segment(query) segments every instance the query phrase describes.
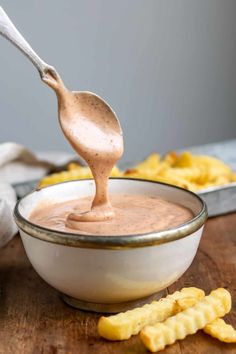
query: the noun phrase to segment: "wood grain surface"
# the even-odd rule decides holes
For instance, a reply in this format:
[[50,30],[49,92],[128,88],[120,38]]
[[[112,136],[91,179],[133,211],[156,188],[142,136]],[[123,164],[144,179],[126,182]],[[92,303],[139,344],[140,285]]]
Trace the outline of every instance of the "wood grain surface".
[[[109,342],[100,338],[97,333],[96,328],[99,315],[92,313],[80,311],[70,308],[61,301],[56,291],[49,286],[35,273],[26,256],[19,235],[4,248],[0,252],[0,354],[109,354],[142,354],[147,352],[137,336],[123,342]],[[203,288],[207,292],[218,287],[225,287],[231,292],[234,304],[230,314],[226,316],[228,322],[236,326],[236,286],[235,282],[236,270],[236,214],[226,215],[208,220],[197,255],[192,265],[180,280],[170,287],[167,291],[172,292],[185,286],[195,286]],[[222,343],[201,332],[191,336],[165,349],[162,353],[169,354],[190,354],[194,353],[205,354],[236,353],[236,345]]]

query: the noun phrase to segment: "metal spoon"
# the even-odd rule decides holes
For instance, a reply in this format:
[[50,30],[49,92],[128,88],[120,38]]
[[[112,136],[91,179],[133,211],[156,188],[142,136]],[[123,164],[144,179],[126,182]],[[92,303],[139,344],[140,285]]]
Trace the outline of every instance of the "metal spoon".
[[72,214],[73,220],[94,221],[108,219],[114,216],[109,202],[107,185],[109,176],[112,168],[123,152],[123,142],[122,131],[116,114],[106,102],[98,96],[91,92],[73,91],[69,91],[65,86],[57,72],[53,67],[45,63],[35,52],[19,32],[9,18],[3,9],[0,6],[0,34],[10,41],[19,49],[23,52],[38,70],[42,80],[52,88],[53,88],[57,95],[58,101],[59,120],[63,131],[72,146],[81,157],[87,162],[90,167],[94,177],[96,185],[96,194],[92,206],[93,212],[90,219],[90,213],[83,215]]
[[38,70],[41,77],[41,78],[44,77],[49,70],[54,71],[55,69],[51,66],[45,63],[35,52],[20,33],[16,28],[5,12],[1,6],[0,8],[0,34],[10,41],[13,44],[27,56],[28,58]]

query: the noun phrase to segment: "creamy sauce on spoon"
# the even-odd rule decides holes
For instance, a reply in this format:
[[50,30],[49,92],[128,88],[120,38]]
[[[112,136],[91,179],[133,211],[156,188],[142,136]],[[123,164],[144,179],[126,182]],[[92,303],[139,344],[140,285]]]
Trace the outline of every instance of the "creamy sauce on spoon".
[[76,229],[76,221],[89,222],[111,220],[114,216],[114,211],[111,205],[108,194],[108,179],[112,169],[117,161],[123,155],[123,138],[121,128],[113,110],[101,98],[90,92],[79,92],[69,91],[65,86],[57,73],[49,73],[42,80],[53,88],[57,96],[58,102],[58,110],[60,125],[67,139],[77,153],[86,161],[92,172],[96,186],[96,193],[91,205],[91,209],[83,212],[74,212],[68,215],[66,222]]

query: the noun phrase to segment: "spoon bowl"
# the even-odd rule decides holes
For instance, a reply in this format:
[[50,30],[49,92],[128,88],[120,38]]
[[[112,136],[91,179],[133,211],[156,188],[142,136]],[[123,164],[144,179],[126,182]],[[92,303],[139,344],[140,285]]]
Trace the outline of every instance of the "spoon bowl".
[[[42,80],[56,92],[58,100],[58,104],[59,120],[63,131],[66,137],[70,139],[70,142],[74,149],[89,163],[90,163],[83,154],[85,148],[94,153],[94,157],[96,160],[96,156],[100,158],[99,152],[103,153],[105,159],[108,159],[112,153],[115,161],[119,159],[123,152],[123,140],[121,127],[118,119],[115,113],[105,100],[93,93],[88,91],[69,91],[65,86],[61,79],[55,70],[48,70],[48,71]],[[78,149],[78,144],[83,148]],[[113,155],[117,150],[117,154]],[[102,139],[103,144],[100,143]],[[104,151],[104,145],[106,148]]]

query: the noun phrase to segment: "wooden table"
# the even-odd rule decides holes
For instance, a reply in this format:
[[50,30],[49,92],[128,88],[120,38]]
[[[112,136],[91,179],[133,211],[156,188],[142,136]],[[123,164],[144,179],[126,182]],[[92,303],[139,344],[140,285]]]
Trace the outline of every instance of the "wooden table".
[[[64,304],[58,297],[58,293],[44,282],[35,272],[27,259],[21,242],[18,236],[0,251],[0,354],[101,354],[134,354],[148,353],[137,336],[125,342],[109,342],[100,338],[97,334],[96,327],[99,315],[92,313],[75,310]],[[170,293],[185,286],[196,286],[202,288],[207,292],[218,287],[224,287],[230,290],[234,301],[234,306],[226,320],[236,326],[236,286],[235,282],[236,268],[236,213],[208,220],[202,240],[196,258],[187,273],[176,283],[168,289]],[[203,354],[236,353],[236,345],[221,343],[200,332],[165,349],[164,354],[191,354],[199,353]]]

